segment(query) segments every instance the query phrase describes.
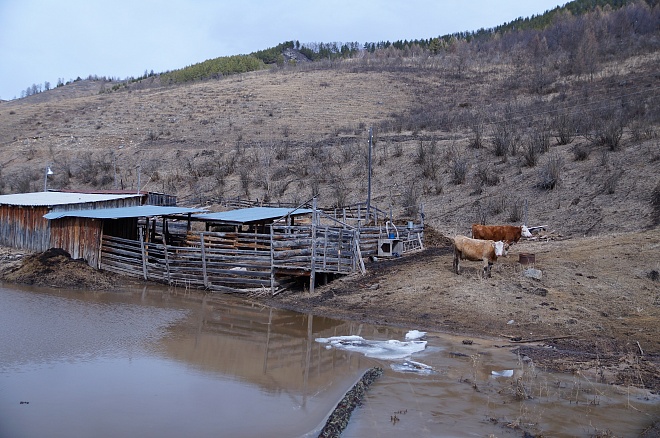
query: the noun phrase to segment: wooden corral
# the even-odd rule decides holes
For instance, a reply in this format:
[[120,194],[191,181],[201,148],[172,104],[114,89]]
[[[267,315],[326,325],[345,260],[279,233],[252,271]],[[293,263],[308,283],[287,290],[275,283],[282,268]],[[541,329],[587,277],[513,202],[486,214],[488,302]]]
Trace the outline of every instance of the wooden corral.
[[161,243],[125,239],[104,235],[101,254],[101,269],[184,287],[204,288],[215,291],[232,292],[263,290],[275,293],[297,277],[309,277],[317,273],[332,274],[347,274],[353,272],[359,262],[357,258],[358,251],[355,231],[328,227],[296,226],[271,226],[269,234],[225,232],[208,232],[188,231],[183,247],[170,245],[162,238]]
[[[184,237],[166,233],[153,234],[153,227],[147,222],[140,223],[140,240],[125,239],[106,235],[103,239],[99,268],[122,274],[184,287],[192,287],[224,292],[249,292],[262,291],[275,294],[301,277],[309,278],[310,290],[314,287],[317,275],[345,275],[358,271],[365,272],[363,258],[378,254],[378,246],[382,239],[400,241],[402,253],[422,248],[423,226],[411,224],[400,230],[393,225],[355,228],[333,221],[329,224],[323,224],[318,211],[312,214],[311,224],[288,225],[289,220],[276,221],[268,225],[261,224],[250,232],[224,231],[195,231],[187,229]],[[165,221],[160,230],[169,229]],[[210,217],[205,214],[194,217]]]

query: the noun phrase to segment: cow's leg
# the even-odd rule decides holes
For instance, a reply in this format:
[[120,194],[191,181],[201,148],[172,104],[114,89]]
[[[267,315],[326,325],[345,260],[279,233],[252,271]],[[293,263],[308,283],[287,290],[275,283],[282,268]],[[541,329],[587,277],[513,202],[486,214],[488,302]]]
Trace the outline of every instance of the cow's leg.
[[487,259],[484,260],[483,274],[484,278],[488,277],[489,279],[491,276],[491,268],[493,264],[492,262],[491,262]]
[[460,274],[460,252],[456,249],[454,250],[453,269],[455,273],[456,274]]

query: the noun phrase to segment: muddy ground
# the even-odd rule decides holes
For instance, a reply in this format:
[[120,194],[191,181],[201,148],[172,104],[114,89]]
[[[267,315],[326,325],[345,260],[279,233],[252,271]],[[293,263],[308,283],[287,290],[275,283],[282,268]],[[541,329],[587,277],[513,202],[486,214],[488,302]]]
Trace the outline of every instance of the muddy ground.
[[61,249],[52,248],[42,253],[32,254],[23,251],[2,247],[0,251],[0,280],[17,283],[46,287],[74,289],[108,290],[116,286],[116,275],[96,270],[88,265],[84,259],[72,259],[69,253]]
[[[468,340],[474,337],[492,338],[533,359],[537,367],[585,375],[605,383],[643,387],[660,393],[660,229],[593,237],[565,238],[560,235],[543,235],[514,245],[506,258],[500,258],[493,268],[491,278],[481,278],[481,262],[463,262],[461,276],[452,272],[452,250],[449,240],[428,229],[425,249],[402,257],[367,262],[367,275],[354,274],[315,288],[315,292],[287,290],[273,297],[261,296],[251,298],[276,307],[371,323],[402,326],[407,328],[460,334]],[[7,248],[0,250],[0,278],[9,281],[53,287],[109,289],[117,286],[117,276],[94,270],[80,260],[73,260],[62,250],[51,250],[43,254],[23,255]],[[535,264],[524,266],[518,262],[520,252],[535,254]],[[541,279],[531,278],[525,275],[530,268],[541,272]]]
[[[565,238],[556,235],[529,241],[521,241],[512,247],[507,257],[498,259],[490,279],[481,278],[482,262],[461,262],[462,275],[455,275],[452,270],[453,253],[449,242],[441,236],[428,239],[430,244],[425,250],[396,259],[383,259],[367,263],[367,275],[355,274],[316,288],[314,292],[285,292],[270,299],[270,304],[302,311],[379,324],[397,325],[421,330],[449,332],[470,337],[487,337],[501,340],[503,345],[518,345],[517,351],[532,358],[538,366],[566,372],[578,372],[606,383],[644,387],[660,392],[660,230],[584,238]],[[518,263],[520,252],[535,254],[535,265],[523,266]],[[530,268],[541,270],[541,279],[525,277],[525,271]]]

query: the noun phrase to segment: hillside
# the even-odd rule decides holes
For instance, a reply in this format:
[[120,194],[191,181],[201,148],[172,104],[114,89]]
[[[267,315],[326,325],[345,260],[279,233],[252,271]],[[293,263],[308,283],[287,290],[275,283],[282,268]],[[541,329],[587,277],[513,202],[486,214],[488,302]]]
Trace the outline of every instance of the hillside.
[[[369,264],[367,277],[351,276],[316,289],[315,294],[285,293],[269,299],[274,305],[385,324],[398,324],[474,335],[549,338],[558,358],[544,358],[548,349],[524,352],[542,365],[570,371],[583,364],[606,382],[644,386],[658,392],[658,311],[660,304],[659,261],[660,177],[660,7],[641,2],[615,10],[604,8],[579,16],[560,12],[544,30],[509,31],[491,38],[452,39],[436,51],[414,45],[382,48],[348,59],[310,62],[166,87],[156,75],[124,86],[100,81],[80,81],[22,99],[0,103],[0,193],[43,190],[46,166],[55,172],[48,179],[48,188],[89,190],[138,189],[178,194],[180,205],[217,207],[223,199],[240,197],[275,202],[301,203],[317,195],[320,206],[342,206],[367,200],[368,130],[374,128],[372,203],[401,221],[424,212],[429,250],[408,257]],[[451,272],[451,250],[437,234],[468,233],[472,222],[522,223],[526,215],[528,225],[546,225],[548,240],[519,243],[494,269],[493,279],[481,280],[478,263],[468,264],[462,277]],[[515,253],[533,251],[544,277],[539,281],[522,277]],[[607,376],[601,372],[606,357]]]
[[319,204],[328,207],[364,202],[367,196],[368,128],[374,128],[372,203],[402,220],[423,210],[426,222],[443,233],[466,232],[472,222],[512,222],[542,225],[565,237],[637,230],[651,226],[660,219],[660,148],[658,139],[660,59],[659,5],[652,8],[642,2],[615,10],[604,8],[578,16],[557,13],[552,24],[542,30],[510,31],[489,39],[449,40],[437,53],[414,45],[363,52],[355,58],[292,64],[260,71],[173,86],[164,86],[157,75],[120,87],[110,82],[82,80],[19,100],[0,102],[0,192],[5,193],[43,190],[45,168],[49,165],[55,174],[48,179],[50,189],[137,189],[138,179],[142,189],[177,194],[181,204],[212,206],[224,198],[248,198],[262,201],[300,203],[318,195]]

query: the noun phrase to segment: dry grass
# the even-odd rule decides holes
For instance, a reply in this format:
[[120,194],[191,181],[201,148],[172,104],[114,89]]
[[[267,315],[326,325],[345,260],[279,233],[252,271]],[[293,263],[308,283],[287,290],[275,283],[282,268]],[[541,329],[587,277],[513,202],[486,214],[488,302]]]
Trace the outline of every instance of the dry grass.
[[[658,160],[652,158],[657,144],[657,126],[637,126],[634,131],[623,131],[618,147],[591,145],[592,154],[583,154],[566,141],[556,141],[561,131],[548,120],[527,129],[538,117],[532,112],[540,99],[521,88],[511,90],[507,81],[516,70],[508,64],[469,63],[456,75],[453,57],[410,60],[394,67],[385,63],[372,68],[355,59],[332,67],[265,71],[170,88],[144,87],[97,95],[101,83],[83,81],[20,100],[0,103],[0,132],[2,155],[1,187],[4,193],[43,189],[43,171],[48,164],[55,172],[48,187],[72,189],[137,189],[138,178],[142,189],[178,194],[181,204],[214,204],[221,197],[248,197],[271,201],[302,202],[317,194],[321,205],[331,206],[365,201],[368,136],[368,127],[374,127],[372,203],[400,218],[418,212],[423,202],[426,222],[444,232],[466,232],[481,210],[504,194],[520,201],[528,200],[528,224],[546,224],[568,236],[640,229],[652,224],[654,211],[648,197],[658,183]],[[645,78],[657,65],[659,58],[647,55],[628,61],[629,71],[617,65],[616,77]],[[508,152],[498,157],[491,136],[500,110],[516,122],[507,124]],[[522,216],[506,207],[489,211],[488,222],[510,222]],[[570,89],[571,80],[584,87],[578,78],[560,77],[562,90]],[[614,162],[621,168],[601,176],[599,168]],[[614,73],[606,68],[594,81],[609,81]],[[594,93],[607,93],[607,88],[595,82]],[[475,148],[475,125],[478,121],[479,148]],[[541,99],[549,102],[559,96],[550,94]]]

